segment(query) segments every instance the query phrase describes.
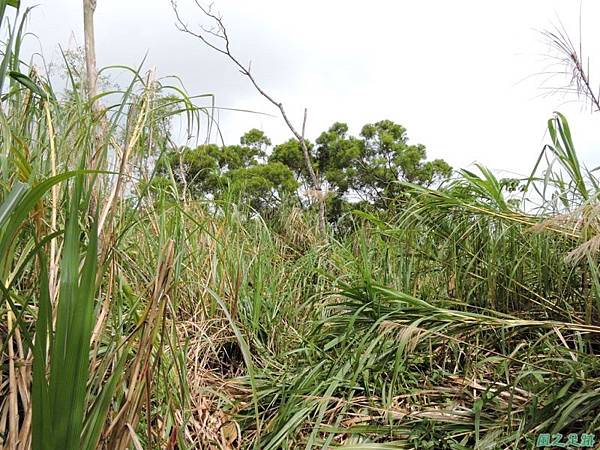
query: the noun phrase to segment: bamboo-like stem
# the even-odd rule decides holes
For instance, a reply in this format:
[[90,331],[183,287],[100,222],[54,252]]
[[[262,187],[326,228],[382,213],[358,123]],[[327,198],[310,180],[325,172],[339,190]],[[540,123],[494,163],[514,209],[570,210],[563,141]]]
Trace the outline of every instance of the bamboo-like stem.
[[97,75],[96,60],[95,43],[94,20],[94,14],[96,7],[96,0],[83,0],[84,26],[85,55],[86,63],[86,71],[88,96],[91,100],[97,95]]
[[[140,136],[146,120],[150,104],[151,89],[148,89],[142,101],[142,106],[138,115],[134,129],[131,137],[126,144],[125,148],[122,153],[119,169],[117,176],[117,181],[113,185],[107,201],[100,215],[98,226],[98,230],[99,236],[101,236],[104,225],[110,212],[114,210],[115,203],[119,193],[120,193],[124,182],[124,178],[127,171],[128,162],[132,151],[136,144]],[[151,72],[148,77],[148,85],[150,85],[153,75]]]
[[[15,367],[14,336],[10,335],[8,342],[8,360],[9,376],[8,380],[9,388],[9,409],[8,407],[9,415],[9,429],[7,446],[7,450],[16,450],[17,446],[18,434],[19,414],[17,397],[18,385]],[[14,324],[14,316],[12,310],[7,303],[7,321],[8,329],[12,331]]]
[[[54,238],[50,243],[50,258],[49,281],[50,298],[53,304],[56,298],[58,288],[57,281],[58,268],[57,253],[57,244]],[[50,154],[51,176],[56,176],[57,172],[56,150],[55,141],[55,134],[50,110],[48,101],[44,101],[44,108],[49,140]],[[57,228],[58,191],[59,187],[57,184],[51,187],[51,232],[55,232]]]

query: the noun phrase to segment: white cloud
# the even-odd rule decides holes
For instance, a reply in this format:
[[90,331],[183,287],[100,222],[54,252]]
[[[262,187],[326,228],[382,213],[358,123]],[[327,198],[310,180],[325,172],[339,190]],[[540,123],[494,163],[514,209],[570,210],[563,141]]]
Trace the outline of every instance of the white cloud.
[[[285,104],[293,119],[299,122],[304,107],[309,107],[308,135],[314,139],[334,121],[346,121],[356,134],[363,124],[385,118],[404,124],[412,141],[426,144],[430,157],[442,157],[458,168],[477,161],[494,168],[527,173],[543,146],[546,120],[556,108],[568,114],[582,158],[591,166],[600,164],[596,150],[600,144],[600,137],[596,130],[600,116],[592,116],[578,104],[564,104],[560,96],[541,97],[541,77],[530,77],[546,70],[549,61],[539,55],[547,50],[536,30],[548,29],[560,19],[576,41],[578,37],[579,5],[571,0],[486,1],[404,0],[399,1],[309,0],[298,2],[275,0],[223,0],[215,2],[229,28],[234,50],[244,62],[252,60],[253,71],[264,87]],[[191,93],[215,93],[218,105],[274,113],[277,111],[256,93],[250,84],[226,59],[176,30],[169,0],[98,0],[96,23],[98,60],[101,65],[116,64],[137,65],[148,51],[148,65],[157,66],[161,74],[179,74]],[[57,44],[68,45],[73,36],[82,43],[81,0],[56,0],[43,2],[34,12],[29,29],[39,36],[47,55],[57,58]],[[280,118],[222,111],[219,118],[227,141],[233,142],[250,127],[261,127],[276,143],[290,136]],[[593,21],[600,11],[600,4],[588,0],[583,2],[584,51],[591,56],[600,54],[593,45],[600,40]],[[179,0],[191,26],[201,19],[191,0]]]

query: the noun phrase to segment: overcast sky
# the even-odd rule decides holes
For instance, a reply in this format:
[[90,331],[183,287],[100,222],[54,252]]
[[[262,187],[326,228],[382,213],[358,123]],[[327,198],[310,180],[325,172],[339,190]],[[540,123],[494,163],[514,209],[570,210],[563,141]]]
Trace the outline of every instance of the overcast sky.
[[[559,95],[545,96],[542,73],[549,70],[548,47],[539,33],[562,23],[578,45],[580,2],[573,0],[372,0],[368,1],[340,0],[215,0],[214,8],[220,11],[230,34],[233,52],[244,62],[252,61],[252,72],[268,92],[283,102],[296,124],[300,122],[304,106],[308,108],[307,136],[314,139],[335,121],[347,122],[355,135],[364,124],[388,118],[405,126],[411,142],[426,144],[429,158],[444,158],[456,167],[467,167],[475,162],[527,175],[547,139],[545,123],[555,109],[565,113],[570,119],[579,153],[590,168],[600,164],[600,113],[593,115],[579,103]],[[169,0],[98,0],[96,15],[96,41],[99,66],[122,64],[136,66],[148,52],[147,67],[155,66],[161,75],[178,75],[191,94],[213,93],[219,107],[277,113],[225,58],[177,30]],[[25,5],[37,4],[28,29],[40,38],[29,42],[29,49],[42,47],[46,60],[59,59],[58,44],[68,48],[83,44],[82,0],[24,0]],[[280,118],[236,112],[221,112],[218,119],[227,143],[237,143],[240,134],[253,127],[260,128],[277,143],[291,136]],[[595,63],[600,64],[600,33],[594,23],[600,12],[600,1],[582,0],[582,20],[584,56],[590,55],[593,80]],[[193,7],[193,0],[178,0],[186,21],[193,27],[201,22],[200,12]],[[546,87],[562,84],[557,80]]]

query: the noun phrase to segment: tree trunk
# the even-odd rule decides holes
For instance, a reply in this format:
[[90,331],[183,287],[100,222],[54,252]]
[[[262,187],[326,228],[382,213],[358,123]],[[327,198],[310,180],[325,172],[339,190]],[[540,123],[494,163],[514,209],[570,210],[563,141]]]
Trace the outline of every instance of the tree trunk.
[[95,47],[94,24],[94,14],[96,7],[96,0],[83,0],[84,24],[85,55],[86,65],[86,77],[88,98],[91,100],[97,93],[97,72]]
[[[94,14],[96,7],[96,0],[83,0],[84,30],[85,53],[86,75],[85,85],[92,115],[93,125],[93,141],[87,159],[87,168],[94,169],[102,169],[100,162],[101,158],[101,150],[103,146],[103,119],[100,104],[93,100],[97,94],[97,71],[95,45],[94,18]],[[102,179],[98,177],[92,188],[88,212],[90,215],[94,215],[98,207],[99,192],[101,188]]]
[[[313,169],[311,159],[305,139],[305,132],[307,117],[307,109],[305,108],[301,135],[297,137],[300,143],[302,149],[306,167],[314,189],[314,193],[317,197],[318,205],[319,203],[318,224],[319,230],[322,236],[326,233],[325,210],[325,199],[322,190],[321,184]],[[289,128],[294,132],[293,126]]]

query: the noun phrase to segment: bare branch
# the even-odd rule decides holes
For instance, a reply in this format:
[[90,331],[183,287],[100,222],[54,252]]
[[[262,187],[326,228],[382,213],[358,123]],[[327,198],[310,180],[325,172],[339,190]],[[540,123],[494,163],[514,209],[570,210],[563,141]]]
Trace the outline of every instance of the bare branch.
[[[307,170],[314,190],[318,194],[320,210],[319,211],[319,228],[323,233],[325,230],[325,219],[324,198],[320,181],[313,169],[309,151],[305,139],[305,130],[307,118],[307,111],[305,108],[301,132],[296,129],[290,120],[282,103],[278,101],[265,91],[261,85],[256,80],[251,71],[251,63],[246,67],[240,61],[231,51],[229,37],[221,16],[212,12],[212,3],[208,8],[202,5],[199,0],[194,0],[196,5],[206,17],[213,21],[215,25],[208,28],[202,25],[199,27],[201,31],[193,31],[189,27],[183,20],[179,12],[176,0],[171,0],[171,4],[176,16],[177,23],[176,25],[179,30],[200,40],[206,45],[216,51],[226,56],[239,70],[242,74],[248,78],[254,87],[265,99],[278,108],[283,119],[289,129],[299,142],[302,150]],[[215,37],[222,42],[222,46],[218,46],[209,40],[207,35]]]
[[304,139],[305,134],[305,130],[307,119],[307,108],[304,109],[304,114],[302,128],[302,136]]

